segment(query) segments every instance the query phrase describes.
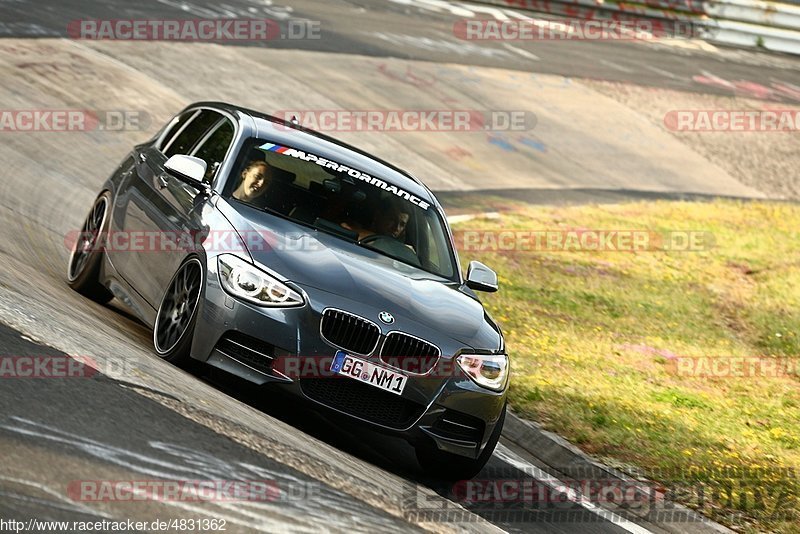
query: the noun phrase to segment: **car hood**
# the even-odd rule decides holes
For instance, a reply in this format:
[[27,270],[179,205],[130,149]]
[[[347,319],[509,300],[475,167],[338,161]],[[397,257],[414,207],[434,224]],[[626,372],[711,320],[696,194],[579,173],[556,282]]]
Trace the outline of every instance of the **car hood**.
[[246,215],[239,212],[241,216],[235,224],[255,262],[264,266],[281,279],[295,283],[300,286],[328,292],[359,303],[362,307],[351,311],[376,317],[373,310],[388,311],[395,316],[398,326],[415,323],[436,331],[472,348],[495,350],[500,346],[499,335],[493,321],[488,317],[479,301],[459,290],[458,284],[438,277],[327,233],[303,226],[270,214],[247,208]]

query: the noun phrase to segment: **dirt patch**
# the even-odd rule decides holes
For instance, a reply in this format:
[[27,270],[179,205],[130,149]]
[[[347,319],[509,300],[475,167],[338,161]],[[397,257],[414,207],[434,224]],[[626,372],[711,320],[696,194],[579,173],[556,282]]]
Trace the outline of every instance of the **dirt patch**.
[[670,111],[685,110],[754,110],[783,110],[800,111],[800,106],[738,97],[691,93],[672,90],[648,88],[609,82],[585,81],[586,85],[649,118],[652,122],[694,151],[720,167],[742,183],[761,191],[771,197],[795,200],[800,200],[800,176],[796,171],[800,163],[800,145],[797,131],[785,132],[675,132],[665,126],[665,117]]

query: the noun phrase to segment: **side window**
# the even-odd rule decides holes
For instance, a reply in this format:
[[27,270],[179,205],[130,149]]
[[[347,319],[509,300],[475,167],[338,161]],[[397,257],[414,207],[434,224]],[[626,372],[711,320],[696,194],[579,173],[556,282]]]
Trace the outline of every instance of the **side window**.
[[158,147],[160,149],[169,145],[174,137],[183,127],[197,112],[196,110],[190,110],[180,115],[172,121],[164,135]]
[[207,165],[207,169],[205,179],[208,182],[213,182],[217,171],[223,160],[233,139],[234,131],[234,127],[230,120],[225,118],[214,127],[202,142],[193,155],[205,161]]
[[209,129],[213,125],[221,118],[220,114],[216,112],[208,110],[203,110],[196,116],[180,131],[176,135],[164,149],[164,153],[167,158],[177,154],[189,154],[193,148]]

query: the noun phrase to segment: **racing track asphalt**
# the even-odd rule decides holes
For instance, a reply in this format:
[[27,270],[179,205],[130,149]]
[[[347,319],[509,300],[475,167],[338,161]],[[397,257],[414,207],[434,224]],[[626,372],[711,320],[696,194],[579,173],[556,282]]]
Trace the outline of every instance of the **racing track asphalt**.
[[[4,463],[0,476],[0,517],[26,521],[30,519],[82,521],[115,520],[151,521],[205,517],[226,521],[226,531],[245,532],[255,528],[278,532],[289,525],[298,530],[314,530],[322,523],[336,530],[379,531],[400,529],[418,532],[418,527],[355,499],[345,493],[252,450],[183,416],[107,376],[87,372],[66,378],[11,378],[6,372],[0,394],[3,413],[0,422],[0,445]],[[237,481],[269,484],[270,490],[263,493],[254,492],[252,500],[226,502],[224,498],[195,502],[191,498],[168,500],[153,499],[92,501],[82,500],[74,485],[83,481],[144,481],[148,480],[195,481]],[[5,352],[18,358],[33,357],[54,362],[69,357],[48,347],[29,342],[5,326],[0,326],[0,344]],[[98,486],[90,486],[90,499]]]
[[457,39],[453,32],[454,24],[471,13],[478,17],[501,20],[521,16],[537,16],[531,13],[468,2],[449,2],[453,7],[436,7],[449,3],[426,0],[309,0],[260,2],[256,0],[144,0],[133,3],[126,0],[20,0],[0,3],[0,37],[64,37],[70,22],[85,19],[156,19],[265,17],[285,24],[286,19],[318,21],[321,39],[269,40],[263,45],[275,49],[297,49],[371,56],[423,60],[438,63],[460,63],[477,66],[503,68],[575,77],[634,83],[660,88],[730,94],[725,86],[699,85],[692,77],[708,73],[726,80],[745,80],[769,86],[772,81],[781,81],[800,86],[800,71],[797,58],[744,50],[721,50],[710,52],[714,47],[699,48],[689,43],[678,42],[669,45],[658,43],[551,41],[501,43],[493,42],[475,43]]

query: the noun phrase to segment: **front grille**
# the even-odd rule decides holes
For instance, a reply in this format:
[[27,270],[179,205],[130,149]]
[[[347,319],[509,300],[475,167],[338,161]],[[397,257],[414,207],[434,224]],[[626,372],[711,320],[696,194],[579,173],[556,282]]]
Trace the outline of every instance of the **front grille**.
[[215,348],[220,352],[240,362],[266,374],[271,374],[274,354],[274,347],[270,344],[258,339],[236,332],[228,332],[218,343]]
[[323,314],[321,325],[321,334],[330,343],[347,351],[364,355],[370,354],[377,344],[380,333],[379,328],[373,323],[357,316],[338,310],[328,309]]
[[387,336],[381,351],[381,359],[387,364],[407,372],[425,374],[435,365],[440,355],[440,350],[434,345],[406,334],[398,332],[392,332]]
[[309,398],[332,408],[373,423],[396,429],[403,429],[408,427],[421,416],[425,408],[424,406],[396,395],[345,377],[335,377],[323,379],[305,379],[300,382],[303,393]]
[[484,422],[480,419],[470,415],[448,409],[432,426],[432,430],[438,435],[452,439],[472,442],[478,444],[482,439],[485,428]]

